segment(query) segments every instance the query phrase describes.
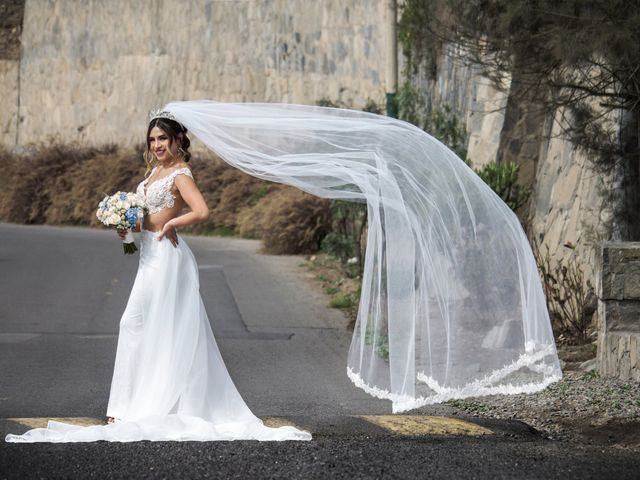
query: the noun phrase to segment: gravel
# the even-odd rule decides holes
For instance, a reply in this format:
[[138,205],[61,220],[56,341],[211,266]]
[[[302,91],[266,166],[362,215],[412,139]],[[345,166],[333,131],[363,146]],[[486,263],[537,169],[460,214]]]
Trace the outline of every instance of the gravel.
[[530,425],[551,439],[597,443],[602,443],[627,449],[640,450],[640,383],[612,378],[601,378],[596,371],[572,370],[580,367],[576,364],[566,364],[563,379],[538,393],[505,396],[501,395],[480,397],[448,402],[460,411],[479,417],[520,420]]

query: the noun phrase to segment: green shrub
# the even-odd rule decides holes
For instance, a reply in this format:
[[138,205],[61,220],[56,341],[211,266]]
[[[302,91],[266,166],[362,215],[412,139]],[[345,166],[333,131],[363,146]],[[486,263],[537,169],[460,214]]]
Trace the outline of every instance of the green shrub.
[[498,164],[493,160],[480,169],[475,171],[502,199],[512,210],[516,211],[527,202],[531,194],[531,189],[517,183],[519,171],[519,167],[516,163]]
[[446,145],[464,161],[466,161],[467,153],[468,134],[464,125],[446,104],[442,109],[428,109],[423,95],[407,80],[402,85],[397,94],[399,118],[413,124],[422,129]]
[[355,253],[355,245],[352,239],[341,233],[336,231],[330,231],[321,241],[320,246],[320,250],[339,259],[346,262],[347,259],[352,257]]
[[351,258],[355,258],[356,266],[349,268],[349,271],[354,270],[361,271],[363,264],[363,252],[361,246],[363,237],[367,224],[367,207],[365,203],[331,199],[329,205],[331,216],[331,230],[322,240],[320,246],[322,251],[335,257],[340,259],[343,266],[347,266],[347,261]]

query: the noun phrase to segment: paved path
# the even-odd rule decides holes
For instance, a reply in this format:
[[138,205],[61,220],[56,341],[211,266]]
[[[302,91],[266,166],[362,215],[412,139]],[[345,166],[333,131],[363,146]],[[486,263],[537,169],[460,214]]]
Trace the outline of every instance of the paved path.
[[[523,423],[454,418],[446,405],[423,408],[411,415],[390,416],[390,403],[370,397],[352,385],[346,375],[346,357],[350,338],[343,313],[326,307],[327,298],[314,287],[298,265],[303,257],[259,255],[259,241],[221,238],[185,237],[199,264],[202,295],[225,361],[241,393],[255,413],[274,425],[288,423],[309,429],[314,435],[312,442],[137,442],[133,444],[0,444],[0,478],[89,478],[163,478],[168,477],[371,478],[475,477],[526,478],[616,475],[632,479],[639,464],[636,454],[547,441]],[[137,269],[137,256],[124,256],[115,232],[71,227],[0,225],[0,434],[15,433],[44,424],[49,417],[87,424],[103,421],[116,346],[118,324]]]
[[[115,232],[71,227],[0,225],[0,346],[0,365],[4,366],[0,386],[0,417],[84,416],[99,417],[105,413],[115,353],[119,321],[134,279],[138,256],[124,256]],[[341,312],[326,307],[327,298],[313,287],[298,264],[304,259],[300,256],[258,255],[259,242],[254,240],[196,237],[185,237],[199,264],[201,291],[214,331],[229,370],[238,388],[256,414],[272,415],[390,413],[390,403],[371,397],[353,386],[346,376],[346,359],[350,337],[346,329],[347,320]]]

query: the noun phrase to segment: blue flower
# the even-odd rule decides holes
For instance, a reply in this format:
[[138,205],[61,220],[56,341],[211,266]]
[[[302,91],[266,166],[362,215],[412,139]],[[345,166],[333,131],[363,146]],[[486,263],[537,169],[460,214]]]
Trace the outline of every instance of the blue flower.
[[127,193],[125,192],[121,192],[119,197],[121,201],[126,201],[127,199]]
[[130,225],[135,225],[137,221],[138,217],[138,213],[136,208],[132,207],[128,209],[127,209],[125,213],[125,216]]

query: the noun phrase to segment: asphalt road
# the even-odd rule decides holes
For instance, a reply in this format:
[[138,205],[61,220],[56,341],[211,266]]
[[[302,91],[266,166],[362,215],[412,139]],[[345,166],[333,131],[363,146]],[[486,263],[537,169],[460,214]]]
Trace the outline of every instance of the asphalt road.
[[[0,444],[0,478],[428,478],[636,478],[640,463],[637,453],[612,449],[602,445],[577,445],[548,440],[520,422],[499,422],[467,418],[467,426],[487,428],[483,436],[455,429],[451,410],[445,406],[424,407],[408,416],[383,417],[391,412],[389,403],[370,397],[352,385],[346,375],[346,358],[350,338],[343,313],[326,307],[327,298],[314,287],[299,264],[303,257],[258,255],[259,241],[221,238],[185,237],[199,264],[201,291],[218,343],[230,373],[249,406],[261,417],[309,428],[315,436],[311,442],[158,442],[66,444]],[[119,323],[137,268],[137,256],[124,256],[115,232],[80,228],[0,224],[0,434],[24,432],[28,423],[54,417],[103,419],[108,398]]]

